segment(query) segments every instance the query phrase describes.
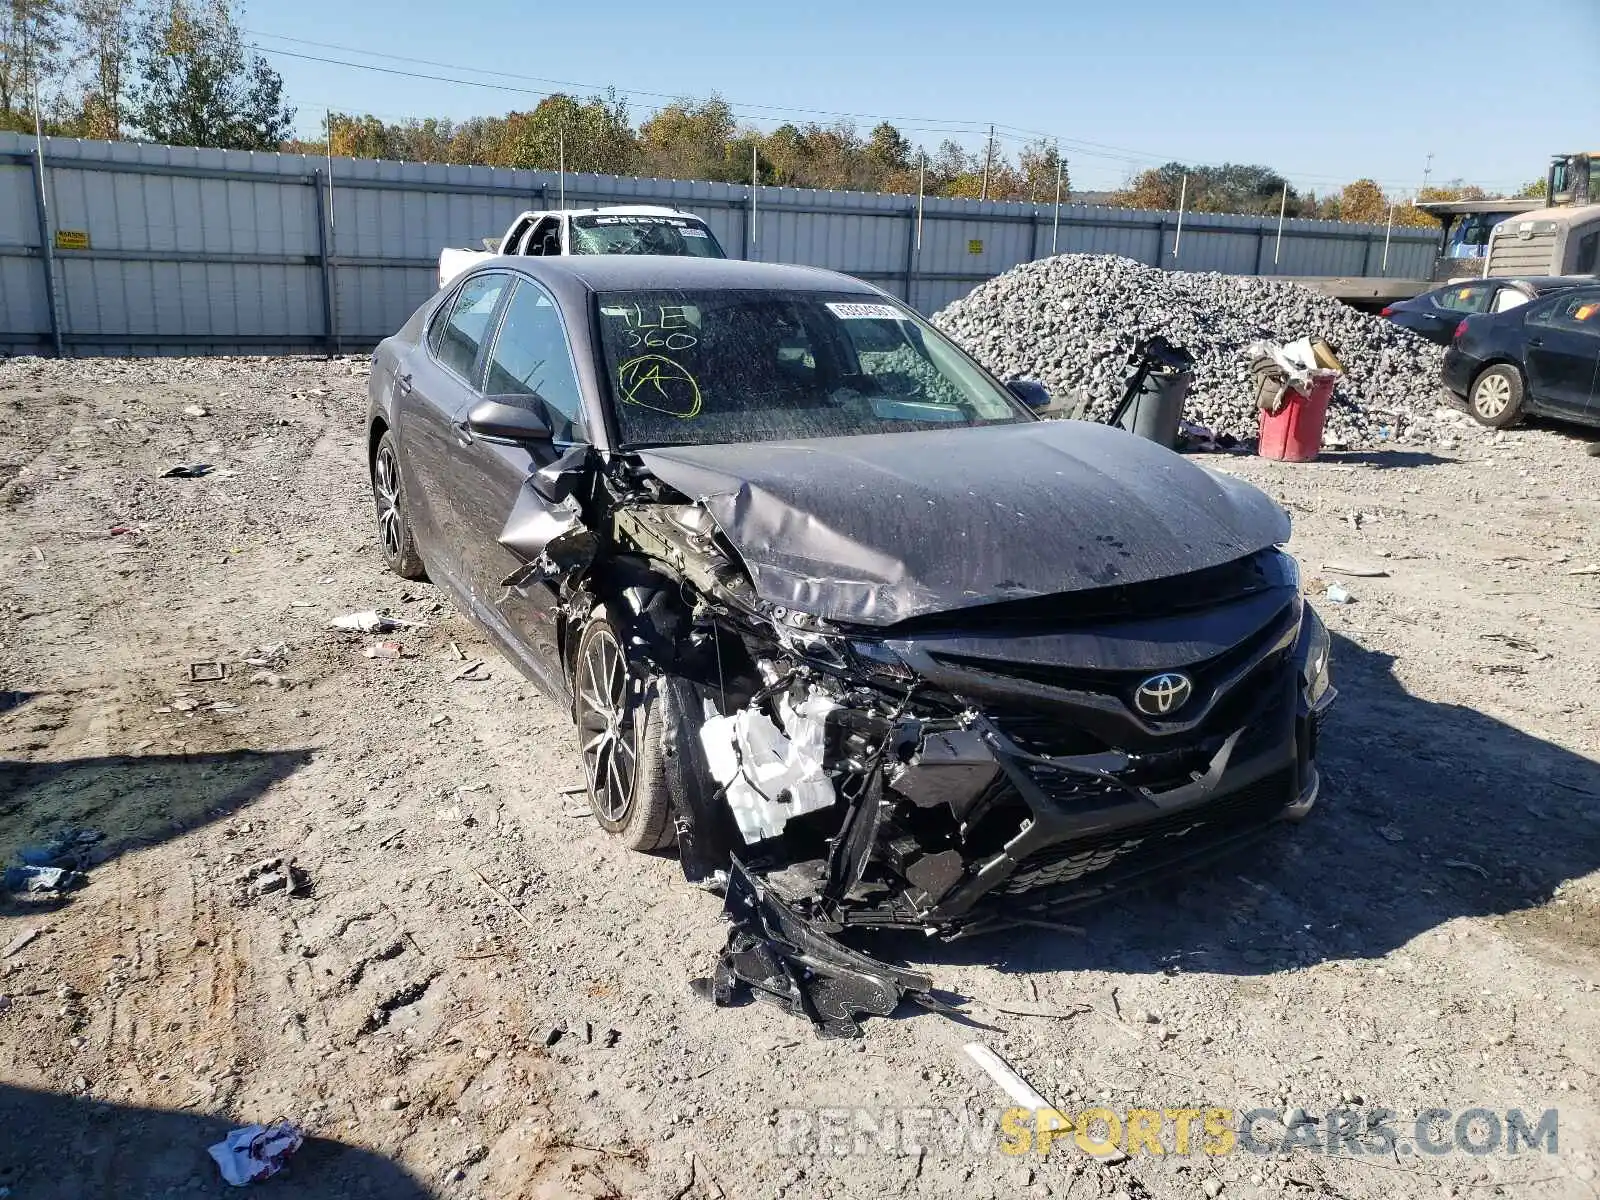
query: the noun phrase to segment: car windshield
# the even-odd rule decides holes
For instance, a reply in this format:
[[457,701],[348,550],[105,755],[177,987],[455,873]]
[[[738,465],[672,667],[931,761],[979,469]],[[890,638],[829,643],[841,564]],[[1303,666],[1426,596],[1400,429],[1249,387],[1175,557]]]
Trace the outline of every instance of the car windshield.
[[925,428],[1013,423],[1032,419],[1027,409],[977,369],[937,331],[900,305],[855,295],[802,291],[672,291],[603,292],[598,298],[601,354],[622,447],[727,443],[879,433]]
[[571,245],[573,254],[634,254],[725,258],[724,253],[706,226],[696,219],[681,216],[641,214],[597,214],[573,217]]

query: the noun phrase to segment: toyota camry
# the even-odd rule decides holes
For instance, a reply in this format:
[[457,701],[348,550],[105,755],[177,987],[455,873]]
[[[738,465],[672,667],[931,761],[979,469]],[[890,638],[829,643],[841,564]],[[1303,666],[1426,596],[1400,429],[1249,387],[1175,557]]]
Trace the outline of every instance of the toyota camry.
[[837,936],[852,927],[914,927],[946,935],[1042,920],[1135,880],[1219,853],[1316,803],[1318,725],[1331,700],[1328,632],[1302,597],[1285,511],[1251,486],[1114,428],[1038,417],[1038,384],[998,381],[912,310],[865,282],[818,269],[718,260],[598,256],[484,261],[426,304],[374,353],[368,459],[386,565],[405,579],[432,578],[520,670],[571,712],[595,822],[633,851],[676,848],[688,876],[724,890],[734,929],[711,991],[754,986],[836,1033],[926,981],[847,948]]

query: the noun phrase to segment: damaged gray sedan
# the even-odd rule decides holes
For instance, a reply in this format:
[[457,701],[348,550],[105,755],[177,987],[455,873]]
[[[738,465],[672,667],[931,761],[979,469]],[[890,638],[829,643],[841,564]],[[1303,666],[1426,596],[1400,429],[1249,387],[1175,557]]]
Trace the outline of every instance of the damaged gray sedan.
[[381,546],[392,571],[438,582],[520,669],[571,710],[596,821],[633,850],[677,849],[688,878],[724,888],[734,931],[709,991],[723,1002],[752,987],[839,1035],[907,995],[929,1001],[927,978],[871,959],[838,940],[850,928],[917,928],[945,935],[1040,922],[1138,879],[1219,853],[1316,803],[1318,727],[1331,699],[1328,632],[1302,598],[1285,513],[1258,490],[1116,429],[1042,420],[1016,395],[914,313],[867,283],[815,269],[715,260],[593,257],[489,260],[424,305],[373,357],[369,448]]

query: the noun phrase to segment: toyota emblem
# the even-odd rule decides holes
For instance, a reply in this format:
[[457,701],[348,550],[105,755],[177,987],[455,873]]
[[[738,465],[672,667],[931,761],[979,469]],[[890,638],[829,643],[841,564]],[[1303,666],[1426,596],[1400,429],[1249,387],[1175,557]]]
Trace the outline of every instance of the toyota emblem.
[[1174,672],[1152,676],[1139,684],[1134,694],[1134,706],[1142,713],[1149,716],[1166,716],[1182,707],[1189,699],[1193,690],[1192,682],[1186,675]]

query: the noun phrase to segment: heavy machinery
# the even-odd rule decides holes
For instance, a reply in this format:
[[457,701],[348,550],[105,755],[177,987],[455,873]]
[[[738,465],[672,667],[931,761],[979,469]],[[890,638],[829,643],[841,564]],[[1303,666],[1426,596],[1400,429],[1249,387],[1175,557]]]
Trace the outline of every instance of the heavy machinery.
[[1597,270],[1597,253],[1600,249],[1600,167],[1600,152],[1559,154],[1553,157],[1547,171],[1544,198],[1425,202],[1417,205],[1438,219],[1442,227],[1440,251],[1432,277],[1438,283],[1460,278],[1592,274]]
[[1371,277],[1295,279],[1299,283],[1367,311],[1426,292],[1441,283],[1486,277],[1538,277],[1594,274],[1600,266],[1600,151],[1555,154],[1547,170],[1545,196],[1535,197],[1427,201],[1416,204],[1440,223],[1438,252],[1428,279],[1398,279]]

